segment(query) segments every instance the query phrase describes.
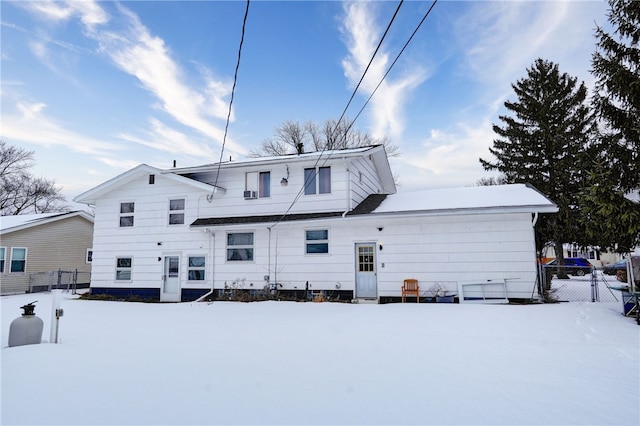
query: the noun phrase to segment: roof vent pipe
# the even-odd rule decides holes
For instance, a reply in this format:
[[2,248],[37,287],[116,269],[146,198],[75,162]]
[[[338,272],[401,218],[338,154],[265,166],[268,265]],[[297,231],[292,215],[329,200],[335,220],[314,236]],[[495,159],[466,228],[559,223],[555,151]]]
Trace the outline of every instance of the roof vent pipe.
[[173,160],[173,168],[176,168],[177,163],[176,160]]

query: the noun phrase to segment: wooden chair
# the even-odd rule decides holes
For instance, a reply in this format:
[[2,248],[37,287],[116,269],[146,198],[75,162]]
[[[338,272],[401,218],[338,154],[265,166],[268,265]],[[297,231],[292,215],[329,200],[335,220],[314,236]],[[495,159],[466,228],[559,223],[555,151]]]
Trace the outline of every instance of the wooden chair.
[[415,295],[417,303],[419,303],[419,285],[417,279],[405,279],[402,288],[402,303],[404,303],[407,295]]

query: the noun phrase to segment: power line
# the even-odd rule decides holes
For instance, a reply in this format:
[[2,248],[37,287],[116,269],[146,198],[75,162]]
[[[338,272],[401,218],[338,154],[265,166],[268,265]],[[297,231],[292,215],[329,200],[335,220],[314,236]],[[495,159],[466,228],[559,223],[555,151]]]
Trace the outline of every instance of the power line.
[[364,110],[387,76],[405,50],[408,45],[412,40],[415,35],[426,19],[437,2],[437,0],[434,0],[432,4],[423,17],[407,41],[402,48],[377,85],[363,105],[345,132],[348,132],[358,118]]
[[[227,117],[221,150],[221,152],[216,173],[216,177],[214,183],[214,191],[217,186],[221,164],[225,146],[232,109],[237,79],[245,33],[247,19],[249,10],[250,0],[247,0],[245,12],[241,32],[241,38],[240,40],[237,58],[232,89]],[[208,198],[212,197],[213,193]]]
[[[357,92],[369,69],[384,40],[386,37],[404,1],[405,0],[400,0],[400,1],[378,44],[369,61],[362,75],[340,117],[337,122],[333,132],[337,131],[337,130]],[[310,179],[308,183],[306,181],[288,208],[278,221],[271,227],[273,227],[280,223],[283,220],[300,198],[311,181]],[[315,173],[317,177],[317,166],[327,148],[325,145],[320,153],[314,165]]]

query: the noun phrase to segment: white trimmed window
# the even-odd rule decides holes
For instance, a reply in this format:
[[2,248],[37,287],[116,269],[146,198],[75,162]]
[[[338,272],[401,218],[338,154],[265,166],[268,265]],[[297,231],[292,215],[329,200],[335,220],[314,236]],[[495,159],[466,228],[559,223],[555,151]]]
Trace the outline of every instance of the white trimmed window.
[[188,256],[188,281],[205,281],[205,272],[206,260],[205,256]]
[[266,171],[267,172],[247,172],[245,178],[245,198],[249,199],[258,198],[265,198],[270,197],[270,189],[271,183],[270,176],[270,172]]
[[131,281],[132,273],[132,257],[116,257],[116,268],[115,281]]
[[27,248],[12,248],[11,254],[10,273],[24,273],[26,270]]
[[0,273],[5,273],[5,269],[6,251],[6,247],[0,247]]
[[92,248],[88,248],[86,251],[86,258],[85,262],[88,264],[92,263],[93,250]]
[[134,227],[134,220],[135,202],[124,202],[120,204],[120,208],[119,227]]
[[184,224],[185,220],[185,199],[184,198],[180,199],[171,199],[169,202],[169,225],[180,225]]
[[320,229],[318,230],[305,230],[305,238],[306,254],[329,254],[329,237],[327,229]]
[[305,195],[322,194],[326,194],[331,193],[331,167],[320,167],[318,168],[308,168],[304,169],[304,174],[305,184],[304,191]]
[[254,235],[252,231],[247,233],[231,233],[227,234],[227,261],[254,261]]

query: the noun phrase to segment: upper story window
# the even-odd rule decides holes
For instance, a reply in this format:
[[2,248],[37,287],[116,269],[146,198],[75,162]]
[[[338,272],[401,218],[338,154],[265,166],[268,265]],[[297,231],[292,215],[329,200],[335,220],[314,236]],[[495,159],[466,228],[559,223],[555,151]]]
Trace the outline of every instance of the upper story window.
[[120,212],[119,227],[130,227],[134,226],[134,218],[135,202],[125,202],[120,204]]
[[259,197],[262,198],[270,197],[270,172],[260,172],[259,175]]
[[205,280],[205,256],[190,256],[188,259],[188,281],[201,281]]
[[248,232],[246,233],[231,233],[227,234],[227,261],[254,261],[254,236],[253,232]]
[[320,194],[324,194],[331,193],[331,167],[320,167],[318,168],[307,168],[304,170],[305,184],[305,195]]
[[184,224],[185,220],[185,199],[171,199],[169,202],[169,225],[178,225]]
[[92,248],[88,248],[86,251],[86,257],[85,262],[88,264],[92,263],[93,251],[93,249]]
[[271,183],[270,176],[270,172],[247,172],[245,179],[245,198],[248,199],[259,198],[263,198],[270,197],[270,189]]
[[6,248],[4,247],[0,247],[0,273],[4,273],[5,271],[5,266]]
[[318,230],[306,230],[305,234],[306,254],[327,254],[329,251],[329,238],[327,229],[322,229]]
[[10,273],[23,273],[26,271],[27,249],[25,248],[12,248],[11,257]]
[[116,275],[115,277],[116,281],[131,281],[132,271],[132,257],[117,257],[116,260]]

